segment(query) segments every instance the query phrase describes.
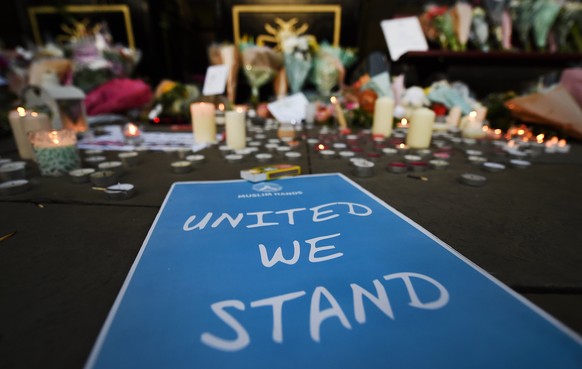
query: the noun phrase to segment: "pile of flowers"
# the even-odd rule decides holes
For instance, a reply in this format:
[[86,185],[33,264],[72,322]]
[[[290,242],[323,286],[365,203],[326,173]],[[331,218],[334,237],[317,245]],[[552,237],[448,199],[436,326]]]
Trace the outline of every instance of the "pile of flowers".
[[534,49],[542,51],[558,52],[582,52],[582,2],[574,0],[563,1],[549,0],[522,0],[518,1],[500,0],[477,0],[472,2],[460,1],[453,6],[427,5],[423,14],[419,16],[426,38],[433,46],[454,51],[460,51],[470,48],[485,51],[493,49],[510,50],[515,49],[530,51]]

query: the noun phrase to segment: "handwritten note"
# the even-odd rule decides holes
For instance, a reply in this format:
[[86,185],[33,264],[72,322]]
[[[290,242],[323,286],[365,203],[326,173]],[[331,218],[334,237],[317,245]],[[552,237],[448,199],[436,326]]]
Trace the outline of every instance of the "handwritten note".
[[208,67],[206,74],[203,89],[203,95],[205,96],[220,95],[224,93],[229,72],[229,65],[215,65]]
[[390,56],[393,61],[397,61],[404,53],[411,51],[424,51],[428,50],[428,45],[419,21],[417,17],[406,17],[382,21],[381,26],[389,50]]
[[283,98],[269,104],[268,103],[268,108],[272,115],[280,122],[290,123],[299,122],[305,118],[305,108],[309,102],[303,93],[298,93],[293,95]]

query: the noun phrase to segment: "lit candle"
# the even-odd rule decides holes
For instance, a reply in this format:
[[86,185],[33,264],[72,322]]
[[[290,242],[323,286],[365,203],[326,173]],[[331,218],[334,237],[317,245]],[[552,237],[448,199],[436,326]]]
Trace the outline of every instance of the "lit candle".
[[568,153],[570,150],[570,145],[568,144],[567,143],[565,139],[562,139],[558,142],[556,151],[559,153]]
[[333,95],[330,99],[331,102],[334,107],[337,119],[341,130],[344,130],[348,128],[346,119],[345,118],[343,111],[340,104],[339,103],[338,99],[334,96]]
[[231,149],[235,150],[242,149],[246,147],[246,133],[245,118],[245,114],[242,109],[238,109],[233,111],[228,111],[225,113],[226,123],[226,145]]
[[420,108],[415,110],[411,117],[409,129],[406,138],[406,145],[412,148],[429,148],[432,136],[432,131],[435,118],[435,112],[427,108]]
[[190,107],[191,111],[194,139],[195,143],[200,144],[208,144],[216,142],[216,129],[214,105],[207,103],[193,103]]
[[30,137],[40,171],[42,175],[58,176],[67,173],[71,170],[79,167],[80,159],[76,147],[76,136],[74,131],[65,129],[64,130],[40,131],[31,132]]
[[139,127],[135,124],[130,122],[126,124],[125,125],[123,129],[123,134],[127,143],[132,144],[138,144],[142,142],[143,140],[141,136],[141,131]]
[[372,132],[373,135],[381,135],[385,137],[389,137],[392,132],[393,119],[394,111],[394,100],[389,97],[385,96],[377,98],[375,104],[373,121]]
[[478,119],[478,114],[476,111],[472,111],[469,115],[462,126],[462,136],[466,138],[476,139],[483,138],[487,135],[487,129],[484,130],[483,121]]
[[41,130],[50,130],[52,127],[49,119],[47,115],[43,113],[31,112],[21,107],[9,112],[9,120],[17,148],[21,159],[27,159],[34,160],[35,158],[31,142],[28,137],[28,133],[31,132]]

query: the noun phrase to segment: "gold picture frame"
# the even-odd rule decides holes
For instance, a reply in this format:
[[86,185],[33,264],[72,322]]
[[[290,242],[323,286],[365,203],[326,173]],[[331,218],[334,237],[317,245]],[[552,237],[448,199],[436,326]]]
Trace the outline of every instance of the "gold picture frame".
[[334,18],[333,37],[333,46],[339,47],[340,40],[341,20],[341,5],[233,5],[232,10],[234,44],[238,45],[241,39],[240,28],[240,18],[241,14],[250,13],[290,13],[294,14],[301,13],[324,13],[333,14]]
[[[131,19],[129,5],[68,5],[70,6],[63,6],[62,11],[69,13],[87,14],[94,13],[121,13],[123,17],[128,46],[128,47],[135,48],[135,41]],[[57,14],[61,9],[53,6],[37,6],[28,8],[28,14],[33,34],[34,40],[37,45],[43,45],[43,40],[41,36],[38,16],[45,14]]]

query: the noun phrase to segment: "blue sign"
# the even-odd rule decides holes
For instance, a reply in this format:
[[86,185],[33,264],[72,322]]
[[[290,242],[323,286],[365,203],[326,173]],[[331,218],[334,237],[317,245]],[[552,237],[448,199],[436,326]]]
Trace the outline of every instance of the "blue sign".
[[86,366],[90,368],[255,368],[570,368],[580,368],[582,364],[582,339],[502,284],[416,224],[341,174],[296,177],[259,184],[241,181],[177,183],[173,185],[154,223],[104,326]]

